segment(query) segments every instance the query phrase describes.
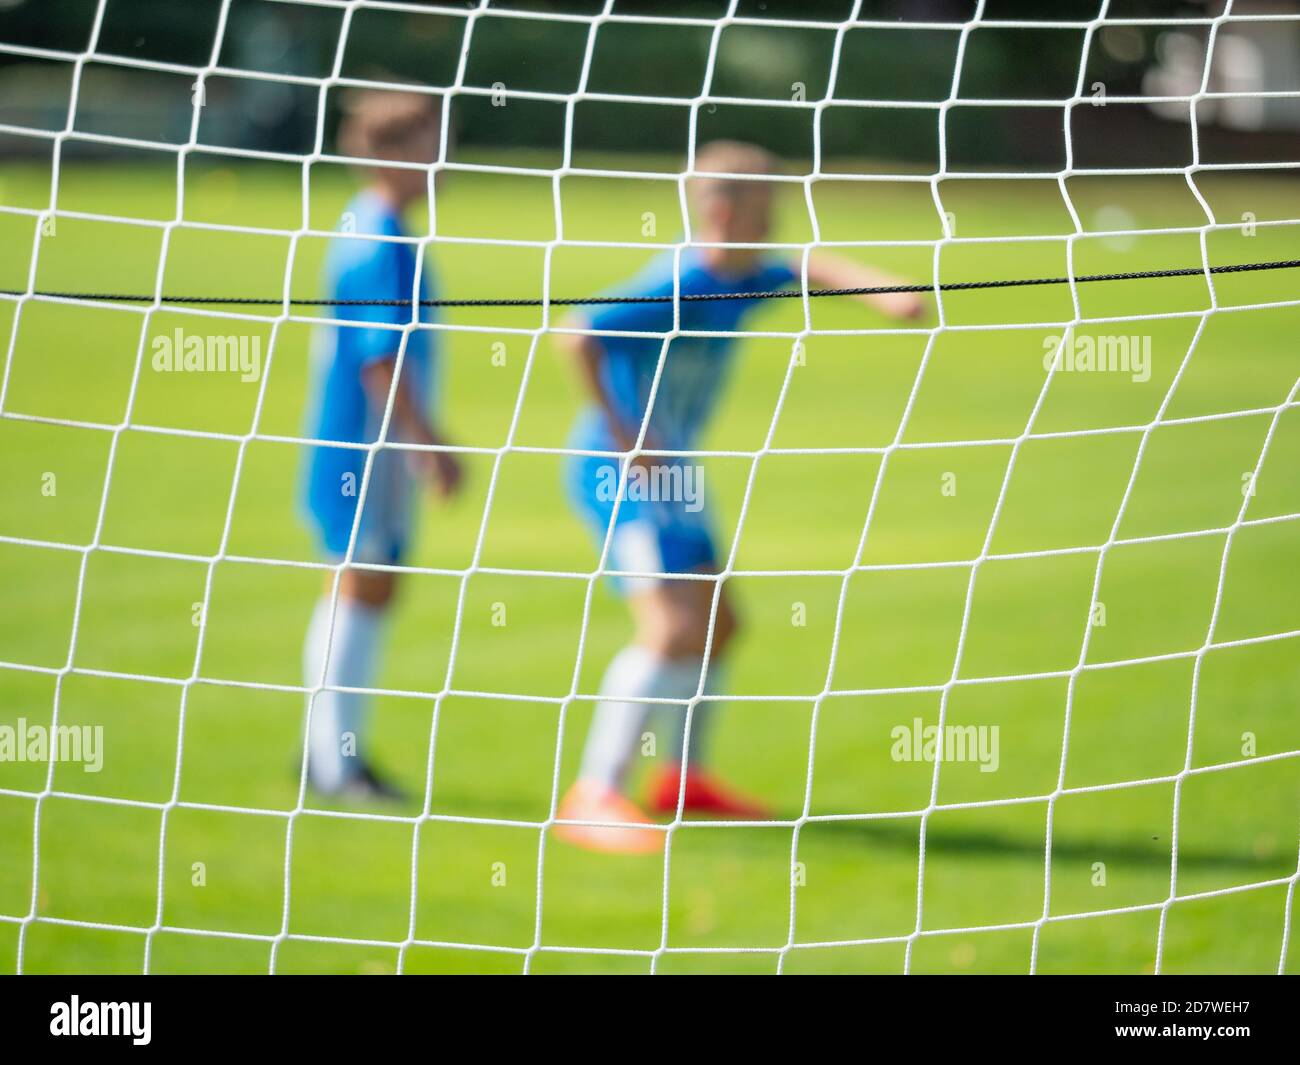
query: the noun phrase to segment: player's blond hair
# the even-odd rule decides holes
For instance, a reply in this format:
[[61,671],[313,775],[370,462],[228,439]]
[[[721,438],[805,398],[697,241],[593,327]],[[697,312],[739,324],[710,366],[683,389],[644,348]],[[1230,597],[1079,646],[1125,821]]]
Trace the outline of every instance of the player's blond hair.
[[766,150],[756,145],[739,141],[720,140],[710,142],[700,147],[696,154],[694,171],[704,174],[688,179],[688,191],[692,204],[697,211],[719,198],[734,201],[746,193],[767,188],[766,183],[715,175],[769,175],[778,173],[780,169],[777,158]]
[[362,89],[347,96],[343,103],[344,114],[339,127],[338,142],[342,154],[358,159],[402,159],[404,150],[417,133],[431,125],[436,128],[441,119],[441,98],[432,94],[381,89]]

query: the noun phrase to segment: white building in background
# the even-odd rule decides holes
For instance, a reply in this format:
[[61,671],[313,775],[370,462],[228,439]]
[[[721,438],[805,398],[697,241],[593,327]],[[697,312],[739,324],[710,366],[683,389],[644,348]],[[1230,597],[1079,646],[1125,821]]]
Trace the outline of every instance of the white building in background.
[[[1230,98],[1204,100],[1197,105],[1197,121],[1247,131],[1300,129],[1300,20],[1283,21],[1232,21],[1221,24],[1214,42],[1207,87],[1209,91],[1238,94]],[[1144,76],[1143,92],[1152,96],[1189,96],[1201,90],[1208,33],[1204,26],[1165,30],[1156,40],[1155,63]],[[1297,15],[1296,6],[1287,0],[1238,0],[1231,9],[1234,15]],[[1185,101],[1151,102],[1150,109],[1162,117],[1174,121],[1190,121],[1190,109]],[[1267,96],[1270,92],[1296,95]]]

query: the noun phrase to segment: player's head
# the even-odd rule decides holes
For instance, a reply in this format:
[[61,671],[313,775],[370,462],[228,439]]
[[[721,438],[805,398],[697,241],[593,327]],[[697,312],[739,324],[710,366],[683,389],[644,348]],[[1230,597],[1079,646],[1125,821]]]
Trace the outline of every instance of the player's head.
[[[772,194],[770,182],[747,178],[743,175],[769,175],[778,172],[777,161],[769,152],[755,145],[733,141],[714,141],[703,146],[696,152],[695,171],[705,175],[689,178],[688,193],[698,232],[703,241],[729,243],[758,243],[766,239],[770,226]],[[740,177],[710,176],[720,174]]]
[[441,99],[430,94],[387,90],[365,89],[349,95],[344,103],[344,113],[339,129],[338,142],[342,153],[355,159],[376,161],[366,167],[402,204],[419,198],[426,189],[426,172],[420,169],[382,166],[383,161],[430,163],[438,158],[441,129]]

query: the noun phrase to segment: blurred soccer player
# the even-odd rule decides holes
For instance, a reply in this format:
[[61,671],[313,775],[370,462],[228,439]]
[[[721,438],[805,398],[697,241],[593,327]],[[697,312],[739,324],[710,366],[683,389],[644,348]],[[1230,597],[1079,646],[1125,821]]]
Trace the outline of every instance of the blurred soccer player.
[[[738,623],[724,584],[714,605],[715,581],[697,579],[630,578],[622,585],[634,619],[635,639],[615,656],[605,674],[576,780],[558,810],[561,819],[618,823],[621,827],[562,825],[554,829],[559,838],[599,851],[648,852],[663,848],[663,832],[642,828],[650,819],[624,792],[625,779],[652,705],[637,698],[681,701],[667,710],[671,725],[666,758],[651,782],[649,808],[659,814],[675,812],[682,793],[684,810],[732,818],[766,817],[762,805],[735,793],[702,767],[718,701],[697,702],[686,742],[686,702],[699,692],[708,651],[704,695],[722,692],[721,668]],[[633,452],[645,422],[641,452],[694,450],[724,384],[735,345],[734,337],[677,336],[671,342],[651,400],[663,337],[618,334],[665,334],[674,328],[674,303],[610,304],[574,321],[575,328],[617,335],[566,334],[561,343],[573,351],[591,401],[574,428],[568,445],[578,451]],[[601,545],[614,521],[608,565],[617,570],[664,574],[717,572],[718,560],[709,509],[697,492],[704,480],[687,467],[688,458],[636,454],[626,470],[627,483],[615,517],[618,477],[625,462],[598,455],[571,455],[566,475],[571,500]],[[705,176],[688,180],[695,231],[677,266],[672,251],[657,258],[621,292],[631,297],[768,291],[787,286],[802,276],[799,258],[777,258],[758,246],[768,238],[772,183],[745,177]],[[757,146],[716,141],[697,152],[695,171],[715,175],[763,175],[775,172],[775,160]],[[761,300],[726,299],[679,303],[681,331],[736,333]],[[808,276],[812,286],[842,288],[879,286],[898,283],[874,269],[819,253],[810,258]],[[906,318],[923,314],[925,303],[913,294],[863,297],[891,316]]]
[[[338,134],[342,154],[368,160],[365,184],[346,209],[340,229],[354,236],[333,240],[326,263],[327,295],[337,300],[427,300],[428,270],[419,271],[416,246],[394,239],[405,236],[403,212],[428,194],[426,169],[385,166],[384,161],[430,163],[438,154],[440,111],[435,98],[413,93],[364,91],[350,100]],[[385,441],[432,445],[445,443],[433,417],[435,356],[430,330],[413,328],[410,304],[391,306],[339,306],[332,310],[337,323],[319,330],[314,341],[308,437],[341,443],[370,444],[378,440],[386,410],[390,413]],[[335,688],[373,688],[386,613],[395,591],[395,571],[346,567],[340,574],[337,603],[332,605],[333,573],[327,576],[325,590],[314,611],[304,646],[304,683],[309,689],[325,683],[311,702],[308,760],[309,783],[322,794],[395,799],[401,794],[374,771],[362,744],[368,696]],[[418,476],[443,496],[455,492],[462,474],[453,453],[378,448],[366,476],[366,449],[320,446],[310,449],[304,477],[305,505],[324,555],[333,563],[346,558],[357,524],[350,562],[374,565],[400,565],[412,538],[414,481]]]

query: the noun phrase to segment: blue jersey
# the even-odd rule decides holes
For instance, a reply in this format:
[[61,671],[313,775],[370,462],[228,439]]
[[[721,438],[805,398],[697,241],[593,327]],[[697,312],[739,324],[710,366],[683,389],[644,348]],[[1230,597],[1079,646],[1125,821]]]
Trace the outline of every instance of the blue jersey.
[[[730,367],[736,337],[677,336],[671,341],[651,413],[648,438],[650,447],[669,450],[691,450],[716,405]],[[599,338],[606,354],[600,369],[603,386],[621,423],[634,434],[640,429],[663,346],[662,336],[603,336]],[[680,255],[679,290],[682,295],[777,290],[797,277],[785,262],[763,261],[745,276],[719,276],[704,265],[698,251],[691,248]],[[674,328],[674,304],[670,302],[648,304],[625,303],[601,306],[588,320],[592,329],[622,333],[667,333]],[[743,319],[758,306],[760,300],[728,300],[680,302],[680,329],[686,331],[734,333],[740,330]],[[675,255],[667,253],[656,258],[618,294],[638,296],[673,296]],[[579,418],[570,445],[583,450],[619,450],[604,411],[592,405]]]
[[[375,361],[395,357],[403,338],[400,329],[369,328],[365,325],[401,325],[411,321],[411,307],[400,306],[343,306],[331,308],[336,324],[320,328],[313,339],[311,390],[306,436],[327,441],[366,443],[376,440],[383,412],[369,401],[362,383],[362,369]],[[417,252],[412,244],[343,237],[332,240],[326,263],[326,295],[333,300],[428,298],[427,265],[416,290]],[[346,549],[356,510],[367,453],[360,449],[323,447],[310,448],[304,478],[304,501],[327,551],[339,555]],[[418,406],[428,412],[432,403],[434,353],[430,330],[411,329],[406,342],[401,374]],[[389,204],[373,192],[363,190],[347,207],[359,238],[368,235],[399,237],[405,235],[401,219]],[[420,321],[429,321],[428,308],[421,308]],[[390,423],[390,439],[397,438]]]
[[[705,505],[702,472],[694,482],[700,490],[690,498],[644,498],[642,493],[624,490],[615,516],[616,487],[625,464],[596,455],[571,455],[566,463],[566,491],[599,548],[614,524],[609,556],[609,567],[629,573],[682,573],[716,568],[717,555],[710,508]],[[692,451],[718,400],[728,374],[736,336],[675,336],[669,345],[649,421],[647,440],[652,449]],[[613,333],[599,338],[606,354],[600,365],[601,383],[621,424],[632,434],[639,432],[664,344],[662,336],[629,336],[633,333],[664,334],[674,329],[674,304],[670,302],[650,304],[612,304],[603,306],[589,319],[592,328]],[[760,264],[745,276],[725,277],[710,273],[695,250],[681,255],[678,289],[682,295],[771,291],[787,285],[796,277],[787,265],[774,261]],[[743,319],[760,304],[758,300],[680,301],[680,330],[730,334],[740,333]],[[603,409],[593,405],[582,413],[569,441],[572,448],[583,451],[617,451],[621,449]],[[674,255],[659,256],[619,294],[636,296],[671,296],[674,292]],[[659,460],[665,465],[681,465],[685,460]],[[642,579],[636,577],[626,585],[629,592]]]

